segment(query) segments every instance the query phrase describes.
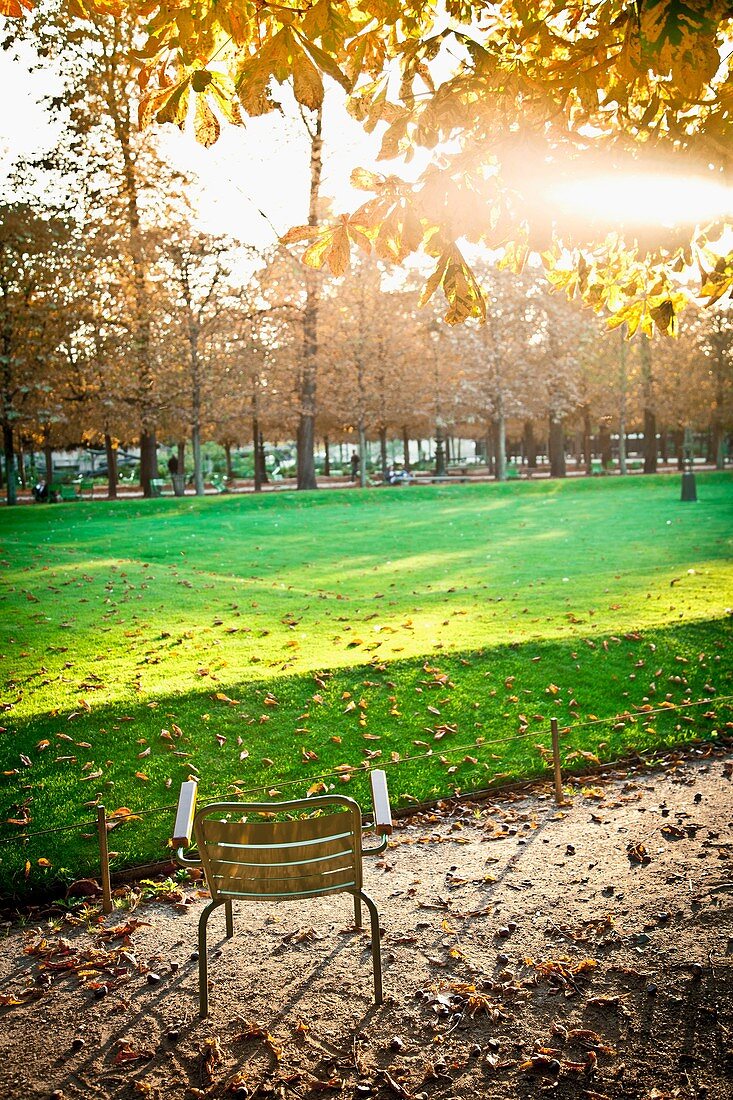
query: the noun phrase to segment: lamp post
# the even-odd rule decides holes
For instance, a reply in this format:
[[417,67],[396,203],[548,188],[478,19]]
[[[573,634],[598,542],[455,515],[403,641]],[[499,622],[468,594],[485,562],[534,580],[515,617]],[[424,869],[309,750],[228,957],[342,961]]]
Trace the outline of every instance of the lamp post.
[[690,501],[697,502],[696,481],[693,470],[694,456],[694,444],[691,429],[687,427],[684,435],[683,454],[684,470],[682,475],[681,498],[683,502]]

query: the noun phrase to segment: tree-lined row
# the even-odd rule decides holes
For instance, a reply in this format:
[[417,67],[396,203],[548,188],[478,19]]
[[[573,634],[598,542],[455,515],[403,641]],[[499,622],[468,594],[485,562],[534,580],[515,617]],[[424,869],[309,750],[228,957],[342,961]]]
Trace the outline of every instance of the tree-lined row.
[[[120,68],[135,63],[141,127],[174,123],[209,148],[223,129],[280,109],[284,85],[304,111],[321,112],[327,84],[340,85],[352,117],[381,136],[380,161],[398,161],[383,174],[357,167],[352,179],[371,196],[358,208],[319,228],[310,208],[307,226],[296,227],[292,240],[308,240],[311,266],[343,274],[352,253],[365,250],[401,263],[420,250],[431,262],[425,297],[443,288],[450,322],[486,317],[487,303],[465,244],[499,252],[520,271],[530,251],[543,260],[549,282],[573,291],[592,308],[603,307],[630,330],[676,332],[678,316],[688,301],[683,285],[695,278],[699,294],[711,304],[733,293],[733,258],[724,228],[731,212],[725,189],[731,170],[733,55],[730,46],[733,19],[729,0],[571,0],[498,0],[492,3],[458,0],[439,5],[423,0],[305,0],[297,5],[220,0],[211,4],[165,4],[136,0],[4,0],[0,14],[21,17],[25,8],[41,12],[28,22],[43,29],[52,18],[70,40],[97,43],[100,25],[121,44],[116,53]],[[601,200],[608,173],[634,193],[623,218],[611,191]],[[305,421],[310,417],[312,330],[304,340]],[[675,217],[659,216],[658,201],[672,184],[677,195]],[[414,158],[423,170],[404,179],[404,166]],[[301,451],[313,426],[302,422],[298,440]],[[645,197],[649,217],[638,218]]]
[[[18,205],[4,210],[0,232],[0,318],[3,343],[3,418],[6,475],[20,450],[55,450],[82,443],[106,447],[111,496],[116,488],[115,449],[136,444],[147,432],[153,457],[156,440],[192,449],[196,490],[203,493],[201,442],[214,440],[228,449],[255,445],[260,456],[255,468],[258,483],[264,472],[261,443],[296,439],[301,411],[304,319],[308,296],[290,254],[280,251],[269,257],[254,257],[228,241],[194,234],[181,219],[145,234],[146,374],[136,370],[135,277],[125,273],[107,235],[82,233],[73,221]],[[446,326],[429,308],[418,308],[417,293],[408,287],[385,289],[388,272],[366,260],[347,281],[319,276],[314,369],[314,429],[319,439],[364,448],[365,440],[379,440],[386,464],[387,440],[461,437],[482,440],[500,478],[505,476],[506,434],[523,437],[525,455],[531,463],[537,439],[547,439],[553,473],[563,473],[566,435],[580,435],[588,464],[592,441],[642,430],[647,439],[646,469],[655,469],[658,430],[680,434],[686,426],[712,431],[714,454],[722,464],[724,435],[733,423],[733,324],[727,312],[692,311],[679,341],[653,345],[605,331],[602,320],[549,292],[539,277],[483,270],[488,302],[487,323],[458,330]],[[244,285],[231,274],[245,263],[253,272]],[[147,477],[158,476],[157,459],[151,457]]]
[[[627,346],[593,314],[550,292],[536,271],[515,275],[474,264],[486,292],[486,324],[450,329],[434,305],[419,309],[417,291],[391,277],[381,261],[365,258],[345,281],[301,265],[292,251],[281,248],[261,257],[231,241],[201,235],[192,228],[191,187],[160,158],[154,139],[137,127],[132,25],[122,19],[96,16],[79,31],[52,0],[28,30],[41,57],[53,59],[65,92],[48,104],[64,124],[54,153],[15,173],[0,224],[0,402],[8,500],[14,500],[14,466],[23,448],[51,450],[81,442],[106,447],[111,496],[115,493],[117,447],[139,445],[143,491],[157,475],[157,441],[193,446],[196,488],[202,492],[201,440],[215,440],[227,447],[297,439],[298,487],[314,487],[314,437],[355,442],[392,436],[415,438],[456,435],[490,439],[499,477],[503,475],[506,431],[523,432],[530,457],[533,434],[548,435],[554,472],[562,472],[564,431],[643,430],[648,441],[647,469],[655,467],[657,426],[712,428],[719,458],[725,429],[731,426],[731,328],[728,313],[689,313],[682,339],[668,346],[640,337]],[[310,222],[315,225],[321,207],[322,112],[302,110],[310,151]]]

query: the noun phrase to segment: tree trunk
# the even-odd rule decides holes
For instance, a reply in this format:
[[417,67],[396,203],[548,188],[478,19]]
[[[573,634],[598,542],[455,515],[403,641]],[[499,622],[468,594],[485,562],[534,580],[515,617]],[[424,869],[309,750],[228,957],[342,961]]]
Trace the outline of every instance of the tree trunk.
[[233,468],[232,461],[231,444],[225,441],[224,446],[225,459],[226,477],[229,481],[233,480]]
[[192,427],[191,437],[194,469],[194,481],[195,493],[200,496],[204,495],[204,483],[202,463],[200,431],[198,424],[194,424]]
[[445,461],[446,465],[451,463],[452,459],[452,452],[451,441],[450,437],[447,433],[444,438],[444,447]]
[[13,442],[13,432],[10,424],[4,422],[3,427],[3,447],[5,467],[6,485],[6,503],[14,506],[17,502],[17,490],[15,472],[15,462]]
[[324,476],[329,477],[331,472],[330,459],[329,440],[328,436],[324,436]]
[[722,420],[716,407],[714,411],[710,432],[713,456],[716,470],[723,470],[725,466],[725,452],[724,448],[725,440],[725,435],[723,428]]
[[[155,380],[151,353],[148,274],[148,265],[145,253],[140,219],[139,184],[132,145],[130,116],[119,101],[115,88],[114,75],[110,69],[105,82],[107,105],[122,159],[123,192],[129,242],[129,252],[132,268],[133,319],[132,330],[137,387],[136,402],[140,417],[141,485],[145,498],[152,495],[150,480],[158,476],[156,429]],[[118,63],[112,55],[104,55],[109,64],[113,66]]]
[[53,482],[53,450],[50,444],[46,443],[43,447],[45,463],[45,482],[48,488],[47,496],[47,500],[50,504],[52,501],[51,486]]
[[490,476],[494,474],[495,470],[495,463],[494,459],[495,451],[495,440],[493,426],[492,424],[488,429],[485,436],[485,447],[487,471]]
[[730,368],[730,361],[725,349],[730,349],[730,340],[727,334],[726,324],[723,320],[723,314],[719,313],[714,324],[714,341],[713,376],[715,383],[715,398],[711,421],[711,438],[712,456],[717,470],[723,470],[725,466],[725,442],[726,438],[724,410],[726,394],[726,383]]
[[118,474],[117,447],[113,442],[112,437],[106,432],[104,437],[108,474],[108,499],[113,500],[117,499]]
[[656,416],[654,412],[650,407],[645,407],[644,412],[644,473],[657,473],[657,468]]
[[179,474],[185,477],[185,456],[186,444],[185,440],[177,442],[177,448],[178,470]]
[[403,466],[405,471],[409,473],[411,468],[410,465],[409,440],[407,428],[405,425],[402,432],[403,450]]
[[537,452],[536,441],[534,431],[534,425],[532,420],[524,421],[523,442],[525,459],[528,468],[534,470],[537,466]]
[[627,403],[627,383],[625,325],[619,331],[620,340],[619,351],[619,381],[620,385],[619,414],[619,469],[622,476],[627,474],[626,425]]
[[21,439],[18,446],[17,458],[18,474],[20,485],[24,490],[27,489],[27,485],[25,468],[23,444]]
[[[315,455],[316,376],[318,345],[317,328],[319,295],[318,276],[309,266],[304,273],[306,300],[303,316],[302,364],[300,394],[300,409],[297,433],[297,490],[316,489]],[[307,127],[310,138],[310,190],[308,224],[315,227],[318,220],[318,205],[322,165],[322,107],[316,109],[313,129]]]
[[158,477],[157,458],[157,443],[155,431],[141,431],[139,443],[140,449],[140,481],[144,496],[149,498],[152,494],[150,483],[151,479]]
[[252,424],[253,448],[253,462],[254,488],[255,492],[260,492],[262,487],[261,466],[259,452],[259,421],[257,415],[254,414]]
[[590,413],[589,405],[583,406],[583,434],[582,441],[583,453],[585,464],[585,472],[588,476],[592,475],[592,437]]
[[381,427],[379,431],[380,458],[381,470],[382,479],[386,482],[388,475],[387,431],[385,427]]
[[656,415],[654,405],[654,390],[650,339],[642,334],[640,349],[644,430],[644,473],[657,473],[657,464]]
[[500,400],[497,404],[497,413],[493,425],[494,429],[496,464],[496,480],[504,482],[507,476],[506,467],[506,424],[503,409],[503,402]]
[[550,467],[550,473],[552,477],[566,477],[566,466],[564,442],[564,424],[562,418],[551,412],[549,418],[549,435],[548,444]]
[[260,476],[262,484],[269,484],[269,479],[265,457],[264,440],[262,431],[260,428],[259,435],[259,441],[257,450],[257,454],[260,467]]
[[607,471],[610,467],[612,463],[612,456],[611,435],[608,423],[605,421],[600,425],[599,436],[599,448],[601,463],[603,470]]
[[684,473],[684,430],[678,426],[672,433],[673,446],[678,470]]
[[191,380],[192,413],[191,430],[194,471],[194,485],[196,495],[203,496],[205,491],[202,463],[201,446],[201,421],[202,407],[201,376],[198,352],[199,326],[198,320],[194,314],[190,295],[186,285],[186,302],[189,316],[188,327]]
[[364,423],[360,421],[359,428],[359,456],[360,460],[359,471],[359,480],[361,488],[365,488],[367,483],[367,449]]

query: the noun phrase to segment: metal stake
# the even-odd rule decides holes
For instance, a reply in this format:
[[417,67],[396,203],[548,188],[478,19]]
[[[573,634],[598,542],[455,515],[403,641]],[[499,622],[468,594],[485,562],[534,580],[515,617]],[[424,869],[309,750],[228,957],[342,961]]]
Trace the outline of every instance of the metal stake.
[[560,759],[558,721],[556,718],[551,718],[552,751],[553,755],[554,775],[555,799],[557,805],[562,805],[564,801],[562,790],[562,777]]
[[102,905],[103,913],[112,913],[111,883],[107,830],[106,812],[104,805],[98,805],[97,810],[97,826],[100,854],[100,877],[102,889]]

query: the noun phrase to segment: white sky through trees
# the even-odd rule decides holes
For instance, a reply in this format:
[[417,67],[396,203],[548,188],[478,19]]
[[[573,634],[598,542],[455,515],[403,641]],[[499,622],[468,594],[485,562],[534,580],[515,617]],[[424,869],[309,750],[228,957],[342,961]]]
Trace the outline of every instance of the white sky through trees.
[[[308,140],[288,88],[280,90],[289,114],[272,113],[259,118],[247,119],[244,127],[223,126],[220,141],[208,150],[197,144],[191,132],[182,133],[172,125],[157,128],[161,152],[174,167],[197,175],[201,186],[195,188],[201,228],[211,233],[227,233],[243,242],[262,247],[274,243],[275,231],[282,234],[291,226],[307,221],[309,148]],[[26,50],[18,61],[0,52],[0,95],[8,108],[0,114],[0,175],[6,177],[14,158],[42,153],[52,147],[57,129],[51,124],[40,100],[55,90],[53,76],[30,73],[31,52]],[[350,170],[357,164],[384,170],[385,166],[374,163],[380,140],[364,133],[363,128],[346,114],[341,89],[331,88],[327,97],[324,119],[324,167],[322,193],[337,213],[354,208],[365,198],[349,186]],[[258,211],[262,211],[274,226],[274,230]]]
[[[191,131],[182,133],[172,125],[158,127],[156,136],[163,156],[174,167],[199,178],[193,189],[200,229],[215,234],[225,234],[260,249],[274,243],[277,235],[307,220],[309,176],[309,142],[289,87],[279,85],[275,91],[285,105],[285,114],[274,112],[247,120],[243,128],[224,124],[219,141],[208,150],[197,144]],[[634,179],[609,178],[601,169],[595,179],[575,179],[563,195],[544,187],[543,200],[561,208],[569,206],[590,224],[604,221],[606,230],[626,224],[673,224],[687,219],[704,223],[707,217],[733,214],[733,190],[721,181],[671,178],[664,185],[658,176],[649,175],[646,190]],[[383,126],[370,136],[345,111],[343,90],[332,84],[327,91],[324,114],[324,168],[321,193],[325,200],[331,199],[334,214],[353,211],[366,197],[349,186],[349,174],[356,165],[414,180],[430,158],[429,152],[419,149],[408,168],[401,162],[376,162]],[[58,129],[51,125],[40,99],[57,91],[53,73],[30,72],[34,56],[31,46],[21,44],[19,59],[0,51],[0,91],[5,108],[0,114],[0,180],[6,176],[15,157],[41,154],[52,147]],[[731,229],[724,234],[722,248],[730,247]]]

